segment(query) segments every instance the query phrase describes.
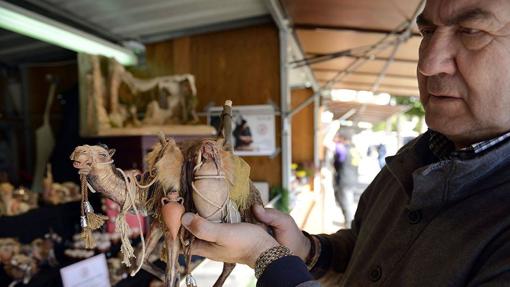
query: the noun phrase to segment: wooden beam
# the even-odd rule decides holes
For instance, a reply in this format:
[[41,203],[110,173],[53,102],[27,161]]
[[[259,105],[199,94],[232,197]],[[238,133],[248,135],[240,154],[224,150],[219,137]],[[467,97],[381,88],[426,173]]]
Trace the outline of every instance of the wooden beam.
[[[408,96],[419,97],[419,90],[406,87],[397,86],[393,86],[381,85],[378,92],[386,92],[394,96]],[[340,89],[348,89],[355,90],[370,91],[371,85],[366,83],[346,82],[342,82],[334,85],[333,84],[333,88]],[[318,81],[323,85],[326,81]]]
[[[315,24],[300,23],[293,25],[294,29],[299,30],[319,30],[317,29],[323,30],[346,31],[356,32],[360,33],[383,34],[387,35],[393,32],[385,29],[366,28],[347,26],[337,26],[333,25]],[[414,32],[410,35],[417,37],[421,37],[420,33]],[[403,28],[402,31],[398,31],[397,34],[401,33],[405,30]]]
[[[397,78],[388,76],[382,81],[382,85],[388,86],[392,85],[404,88],[408,88],[417,89],[418,87],[418,82],[416,77],[412,78]],[[362,84],[372,85],[376,81],[377,77],[376,75],[370,75],[370,76],[351,73],[347,76],[343,78],[342,82],[352,82]],[[315,72],[314,75],[317,80],[327,81],[333,78],[338,73],[326,72]]]
[[[372,57],[364,56],[366,57],[360,57],[366,59],[382,61],[387,61],[391,59],[388,57],[382,57],[378,56]],[[308,52],[304,51],[307,56],[307,58],[312,58],[326,56],[329,54],[313,53]],[[410,59],[396,58],[392,61],[396,62],[409,63],[417,63],[417,60]],[[349,55],[345,55],[341,57],[354,59],[359,57]],[[334,58],[332,59],[328,59],[323,62],[325,62],[337,59],[339,58]]]
[[[390,73],[386,73],[386,77],[400,78],[405,79],[416,79],[416,76],[395,74]],[[342,69],[338,69],[320,68],[313,68],[314,73],[315,72],[332,72],[336,73],[342,71]],[[380,74],[378,73],[372,72],[368,72],[357,71],[350,73],[353,75],[373,76],[376,76]]]

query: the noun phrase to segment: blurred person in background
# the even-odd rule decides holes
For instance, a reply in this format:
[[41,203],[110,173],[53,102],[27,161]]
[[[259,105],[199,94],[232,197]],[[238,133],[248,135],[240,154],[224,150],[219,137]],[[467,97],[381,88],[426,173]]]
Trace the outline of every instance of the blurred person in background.
[[333,165],[335,170],[334,181],[333,185],[335,198],[337,203],[341,209],[344,216],[345,222],[344,221],[346,227],[350,227],[351,221],[353,220],[355,211],[354,192],[358,182],[358,170],[359,160],[355,149],[348,137],[342,134],[337,134],[334,141],[334,156]]
[[377,157],[379,165],[380,168],[382,169],[385,165],[385,158],[387,153],[386,146],[385,144],[381,142],[378,146],[377,144]]

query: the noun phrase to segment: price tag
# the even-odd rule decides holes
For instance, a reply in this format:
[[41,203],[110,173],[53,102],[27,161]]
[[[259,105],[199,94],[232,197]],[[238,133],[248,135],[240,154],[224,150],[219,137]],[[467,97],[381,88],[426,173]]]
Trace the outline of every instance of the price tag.
[[100,254],[95,256],[71,265],[63,268],[60,271],[64,287],[110,287],[109,274],[105,254]]

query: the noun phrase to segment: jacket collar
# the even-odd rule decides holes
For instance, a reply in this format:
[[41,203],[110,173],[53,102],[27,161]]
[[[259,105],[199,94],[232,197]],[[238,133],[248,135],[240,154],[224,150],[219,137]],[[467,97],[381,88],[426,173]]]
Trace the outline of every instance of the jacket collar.
[[[478,157],[469,160],[449,159],[439,161],[432,153],[428,145],[430,133],[426,132],[398,152],[395,156],[387,158],[387,168],[402,186],[410,198],[409,208],[414,210],[429,207],[435,207],[460,200],[468,196],[510,180],[510,169],[501,169],[501,167],[510,164],[510,142],[505,143]],[[491,176],[491,180],[484,180]]]

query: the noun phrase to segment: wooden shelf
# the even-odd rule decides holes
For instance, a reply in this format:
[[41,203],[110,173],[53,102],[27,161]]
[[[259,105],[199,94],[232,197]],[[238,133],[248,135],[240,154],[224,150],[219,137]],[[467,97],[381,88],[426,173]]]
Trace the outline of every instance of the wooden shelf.
[[107,129],[99,131],[97,135],[89,136],[95,138],[99,137],[140,136],[157,136],[161,132],[169,136],[213,136],[217,133],[214,127],[206,125],[174,125],[170,126],[146,126],[142,127],[122,128],[115,128]]

